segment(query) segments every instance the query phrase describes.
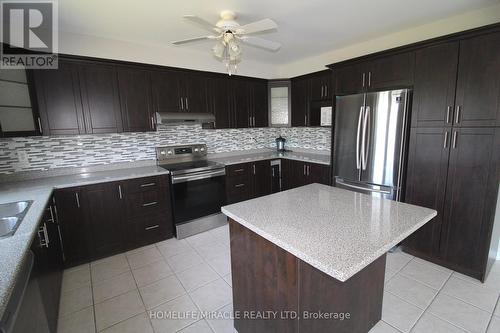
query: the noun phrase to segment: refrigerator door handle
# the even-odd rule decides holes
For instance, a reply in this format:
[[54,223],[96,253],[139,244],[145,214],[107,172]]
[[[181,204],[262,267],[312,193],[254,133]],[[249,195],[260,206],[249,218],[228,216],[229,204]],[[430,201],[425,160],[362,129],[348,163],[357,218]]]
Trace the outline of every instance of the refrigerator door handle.
[[365,113],[363,117],[363,131],[362,135],[361,152],[361,160],[362,170],[366,170],[366,166],[368,158],[369,148],[370,125],[369,123],[370,115],[370,108],[368,105],[365,109]]
[[339,178],[336,178],[335,180],[336,184],[340,184],[341,185],[349,188],[361,190],[378,193],[386,194],[390,195],[391,194],[391,190],[377,189],[359,186],[352,184],[346,183],[343,179]]
[[363,120],[364,108],[364,106],[361,106],[359,113],[357,129],[356,144],[356,168],[359,169],[361,168],[360,154],[359,149],[361,129],[361,125]]

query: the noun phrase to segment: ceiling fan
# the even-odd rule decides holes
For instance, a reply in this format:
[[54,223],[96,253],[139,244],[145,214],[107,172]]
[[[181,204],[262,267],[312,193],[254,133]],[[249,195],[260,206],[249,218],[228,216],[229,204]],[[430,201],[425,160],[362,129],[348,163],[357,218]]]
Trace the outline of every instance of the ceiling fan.
[[225,64],[229,75],[236,72],[238,64],[241,60],[242,49],[240,43],[244,43],[253,46],[274,52],[280,49],[281,45],[279,43],[250,35],[276,29],[278,25],[272,20],[268,18],[244,25],[240,25],[235,21],[236,15],[233,11],[225,10],[220,13],[220,20],[214,25],[207,21],[195,15],[185,15],[183,17],[211,32],[213,35],[202,36],[173,42],[173,44],[178,45],[201,40],[217,40],[216,44],[212,48],[212,53]]

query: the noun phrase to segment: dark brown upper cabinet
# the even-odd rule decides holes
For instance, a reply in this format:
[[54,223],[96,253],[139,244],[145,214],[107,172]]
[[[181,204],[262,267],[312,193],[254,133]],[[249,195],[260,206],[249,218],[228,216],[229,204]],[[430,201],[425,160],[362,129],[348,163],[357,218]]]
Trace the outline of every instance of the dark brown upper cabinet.
[[377,58],[350,65],[344,66],[334,69],[335,83],[335,91],[336,95],[344,95],[377,90],[404,87],[413,85],[413,78],[415,63],[415,52],[407,52]]
[[262,80],[262,81],[250,81],[251,88],[250,109],[250,127],[267,127],[269,124],[268,94],[267,81]]
[[122,119],[120,105],[117,76],[115,66],[91,63],[88,64],[83,64],[79,66],[79,73],[82,101],[85,123],[86,133],[114,133],[123,131]]
[[191,112],[196,113],[205,113],[209,112],[208,108],[207,93],[207,85],[208,81],[206,77],[201,74],[191,73],[189,74],[184,74],[180,75],[180,79],[179,83],[180,89],[179,88],[181,101],[183,97],[184,99],[182,106],[184,107],[183,111]]
[[154,110],[156,112],[181,112],[184,102],[181,98],[179,86],[179,73],[174,71],[151,71],[151,79],[152,95]]
[[453,118],[458,59],[459,46],[457,42],[450,42],[426,48],[416,51],[416,66],[412,112],[412,127],[436,127],[451,126],[453,122]]
[[454,126],[500,126],[500,32],[495,32],[467,39],[460,41],[460,52],[454,121]]
[[121,109],[123,124],[123,130],[126,132],[135,132],[154,131],[156,128],[153,111],[153,107],[151,99],[151,92],[150,75],[149,71],[133,67],[117,67]]
[[232,122],[230,109],[230,102],[228,94],[229,90],[229,82],[227,78],[223,77],[214,77],[208,79],[208,101],[210,113],[214,114],[215,118],[215,128],[222,129],[231,128]]
[[310,80],[306,78],[300,77],[302,78],[291,79],[291,124],[293,127],[300,126],[308,126],[308,119],[310,104]]
[[331,99],[333,95],[332,94],[333,92],[331,88],[331,84],[332,78],[330,70],[317,73],[310,78],[310,98],[312,101],[325,100]]
[[74,63],[61,60],[59,60],[59,68],[54,70],[34,70],[32,71],[36,92],[42,130],[42,135],[73,135],[84,134],[86,131],[78,75],[78,65]]
[[230,103],[231,111],[232,127],[237,128],[246,128],[251,127],[250,109],[250,105],[251,91],[249,85],[245,80],[234,79],[229,81],[230,91]]

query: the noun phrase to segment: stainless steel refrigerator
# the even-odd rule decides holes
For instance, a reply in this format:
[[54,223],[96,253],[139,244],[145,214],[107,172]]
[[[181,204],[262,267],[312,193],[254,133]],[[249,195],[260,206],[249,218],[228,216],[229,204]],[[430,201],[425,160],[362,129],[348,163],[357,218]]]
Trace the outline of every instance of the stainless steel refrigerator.
[[334,186],[394,200],[401,200],[404,171],[404,162],[410,91],[406,89],[394,90],[342,96],[337,97],[335,113],[334,148]]

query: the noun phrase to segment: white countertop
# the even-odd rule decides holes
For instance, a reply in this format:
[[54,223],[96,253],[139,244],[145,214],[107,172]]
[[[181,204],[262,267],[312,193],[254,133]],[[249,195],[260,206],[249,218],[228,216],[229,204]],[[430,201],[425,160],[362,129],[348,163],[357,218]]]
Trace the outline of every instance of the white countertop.
[[242,163],[246,163],[255,161],[273,159],[281,159],[279,158],[301,161],[329,165],[331,157],[329,152],[324,151],[310,152],[298,151],[278,152],[275,150],[267,150],[263,150],[243,153],[243,152],[224,153],[218,154],[209,154],[207,159],[228,165]]
[[311,184],[306,186],[222,207],[222,212],[227,216],[321,271],[343,282],[353,276],[429,221],[437,214],[435,210],[370,196],[355,192],[318,184]]

